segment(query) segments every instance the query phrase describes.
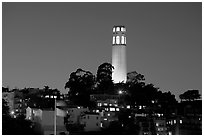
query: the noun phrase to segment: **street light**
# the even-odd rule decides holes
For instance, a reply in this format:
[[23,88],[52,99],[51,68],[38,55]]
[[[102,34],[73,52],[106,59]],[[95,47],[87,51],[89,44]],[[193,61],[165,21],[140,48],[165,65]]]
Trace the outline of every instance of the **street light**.
[[124,92],[121,90],[119,90],[118,93],[121,94]]

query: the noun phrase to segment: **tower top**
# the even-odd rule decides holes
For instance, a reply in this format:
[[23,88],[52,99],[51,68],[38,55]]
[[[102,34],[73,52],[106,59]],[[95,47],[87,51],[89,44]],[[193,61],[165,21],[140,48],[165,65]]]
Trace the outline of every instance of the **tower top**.
[[117,32],[125,32],[126,30],[125,26],[121,25],[117,25],[113,27],[113,31],[114,33]]

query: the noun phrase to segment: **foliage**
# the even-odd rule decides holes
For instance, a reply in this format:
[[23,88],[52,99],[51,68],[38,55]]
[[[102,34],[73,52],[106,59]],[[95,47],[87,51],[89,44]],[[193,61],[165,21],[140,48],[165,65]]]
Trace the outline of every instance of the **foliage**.
[[188,90],[182,94],[179,95],[179,97],[181,100],[182,102],[184,100],[189,101],[193,101],[201,98],[201,95],[200,95],[198,90]]
[[114,86],[112,78],[112,70],[115,68],[109,63],[105,63],[101,64],[98,68],[97,73],[97,91],[100,91],[98,92],[105,94],[103,93],[110,94],[114,94],[113,92]]
[[71,90],[68,93],[69,96],[71,101],[78,105],[87,106],[89,105],[89,101],[90,95],[93,91],[94,84],[95,82],[95,78],[93,74],[91,72],[80,69],[77,69],[76,72],[72,72],[68,81],[65,85],[65,89],[68,88]]

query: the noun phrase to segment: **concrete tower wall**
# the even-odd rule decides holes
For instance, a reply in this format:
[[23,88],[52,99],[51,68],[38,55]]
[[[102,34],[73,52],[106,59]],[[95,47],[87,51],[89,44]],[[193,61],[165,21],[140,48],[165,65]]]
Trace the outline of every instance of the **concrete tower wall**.
[[113,29],[113,34],[112,57],[112,64],[114,68],[112,75],[112,80],[113,78],[114,83],[125,82],[126,82],[127,78],[127,72],[126,51],[126,38],[125,34],[126,30],[124,26],[114,26]]
[[122,82],[126,82],[127,78],[126,62],[126,46],[113,46],[112,49],[112,64],[114,67],[114,68],[113,72],[112,77],[114,81],[114,83],[118,83],[124,81]]

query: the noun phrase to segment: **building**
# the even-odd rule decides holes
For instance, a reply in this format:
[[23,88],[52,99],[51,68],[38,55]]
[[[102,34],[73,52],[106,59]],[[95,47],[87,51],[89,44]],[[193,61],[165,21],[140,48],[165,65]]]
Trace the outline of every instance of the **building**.
[[81,124],[84,125],[84,130],[85,132],[96,131],[100,131],[102,126],[101,119],[101,117],[99,113],[87,112],[85,112],[81,118]]
[[113,78],[114,83],[125,82],[126,82],[127,78],[126,54],[126,28],[123,26],[114,26],[113,29],[113,34],[112,51],[112,65],[114,68],[112,75],[112,80]]
[[82,114],[85,112],[89,111],[89,109],[88,108],[84,108],[79,106],[68,106],[67,110],[66,108],[67,113],[69,116],[68,120],[68,124],[80,124],[80,119]]
[[[55,111],[51,110],[43,110],[35,108],[31,108],[29,106],[26,110],[26,119],[30,120],[35,124],[35,128],[34,129],[37,133],[46,135],[50,135],[54,134],[54,121]],[[68,133],[65,126],[64,121],[64,117],[56,116],[56,133],[57,135],[64,134],[68,134]]]

